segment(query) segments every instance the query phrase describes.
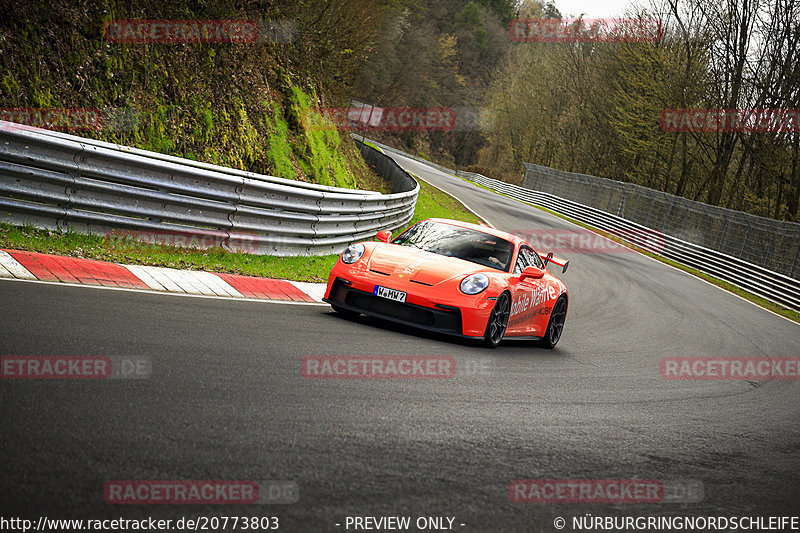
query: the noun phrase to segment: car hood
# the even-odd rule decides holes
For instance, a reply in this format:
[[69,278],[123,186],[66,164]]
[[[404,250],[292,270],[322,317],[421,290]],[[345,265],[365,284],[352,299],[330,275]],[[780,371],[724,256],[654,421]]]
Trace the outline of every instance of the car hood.
[[440,283],[456,278],[460,279],[472,273],[490,270],[483,266],[461,259],[443,256],[408,246],[404,246],[389,244],[382,244],[374,248],[369,260],[369,270],[402,279],[434,286]]

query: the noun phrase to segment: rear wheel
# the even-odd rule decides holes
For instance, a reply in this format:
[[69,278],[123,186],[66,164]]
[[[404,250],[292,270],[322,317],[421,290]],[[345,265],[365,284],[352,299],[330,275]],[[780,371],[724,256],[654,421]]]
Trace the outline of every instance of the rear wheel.
[[555,347],[559,340],[563,331],[567,309],[567,299],[562,295],[556,302],[553,307],[544,337],[540,340],[540,345],[546,348],[551,349]]
[[507,292],[503,292],[498,297],[489,318],[484,338],[484,344],[489,347],[494,348],[499,345],[503,338],[508,323],[510,307],[510,298]]

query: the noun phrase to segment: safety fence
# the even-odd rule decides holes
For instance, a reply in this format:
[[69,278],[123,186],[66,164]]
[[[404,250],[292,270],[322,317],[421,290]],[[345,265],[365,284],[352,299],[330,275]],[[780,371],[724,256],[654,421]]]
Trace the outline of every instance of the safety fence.
[[800,280],[800,223],[776,220],[702,203],[641,186],[588,175],[566,172],[525,162],[526,173],[522,185],[527,188],[547,193],[604,211],[687,242],[737,258],[742,262],[758,266]]
[[[751,293],[796,311],[800,311],[800,281],[718,251],[713,250],[661,233],[659,237],[658,254],[732,284]],[[616,236],[632,244],[640,244],[635,237],[653,233],[653,229],[607,212],[550,194],[507,183],[476,174],[465,177],[478,184],[519,200],[546,208]]]

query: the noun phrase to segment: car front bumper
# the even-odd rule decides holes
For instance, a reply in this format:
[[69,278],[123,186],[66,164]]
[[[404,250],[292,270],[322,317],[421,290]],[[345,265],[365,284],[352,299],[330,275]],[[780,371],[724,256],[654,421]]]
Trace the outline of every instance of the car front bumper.
[[471,339],[479,339],[483,337],[494,302],[489,300],[486,295],[476,296],[473,302],[475,306],[464,306],[462,302],[442,297],[433,287],[421,286],[420,291],[407,292],[406,302],[402,303],[377,296],[373,294],[374,285],[391,285],[391,281],[385,278],[365,279],[360,275],[358,280],[336,276],[332,273],[324,301],[334,306],[350,311],[364,314],[423,329]]

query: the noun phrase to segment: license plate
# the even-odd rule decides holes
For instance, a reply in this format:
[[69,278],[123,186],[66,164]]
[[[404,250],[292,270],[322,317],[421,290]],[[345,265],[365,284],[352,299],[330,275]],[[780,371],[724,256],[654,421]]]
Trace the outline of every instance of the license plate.
[[408,293],[380,286],[375,286],[373,294],[380,297],[396,301],[405,303],[407,294]]

